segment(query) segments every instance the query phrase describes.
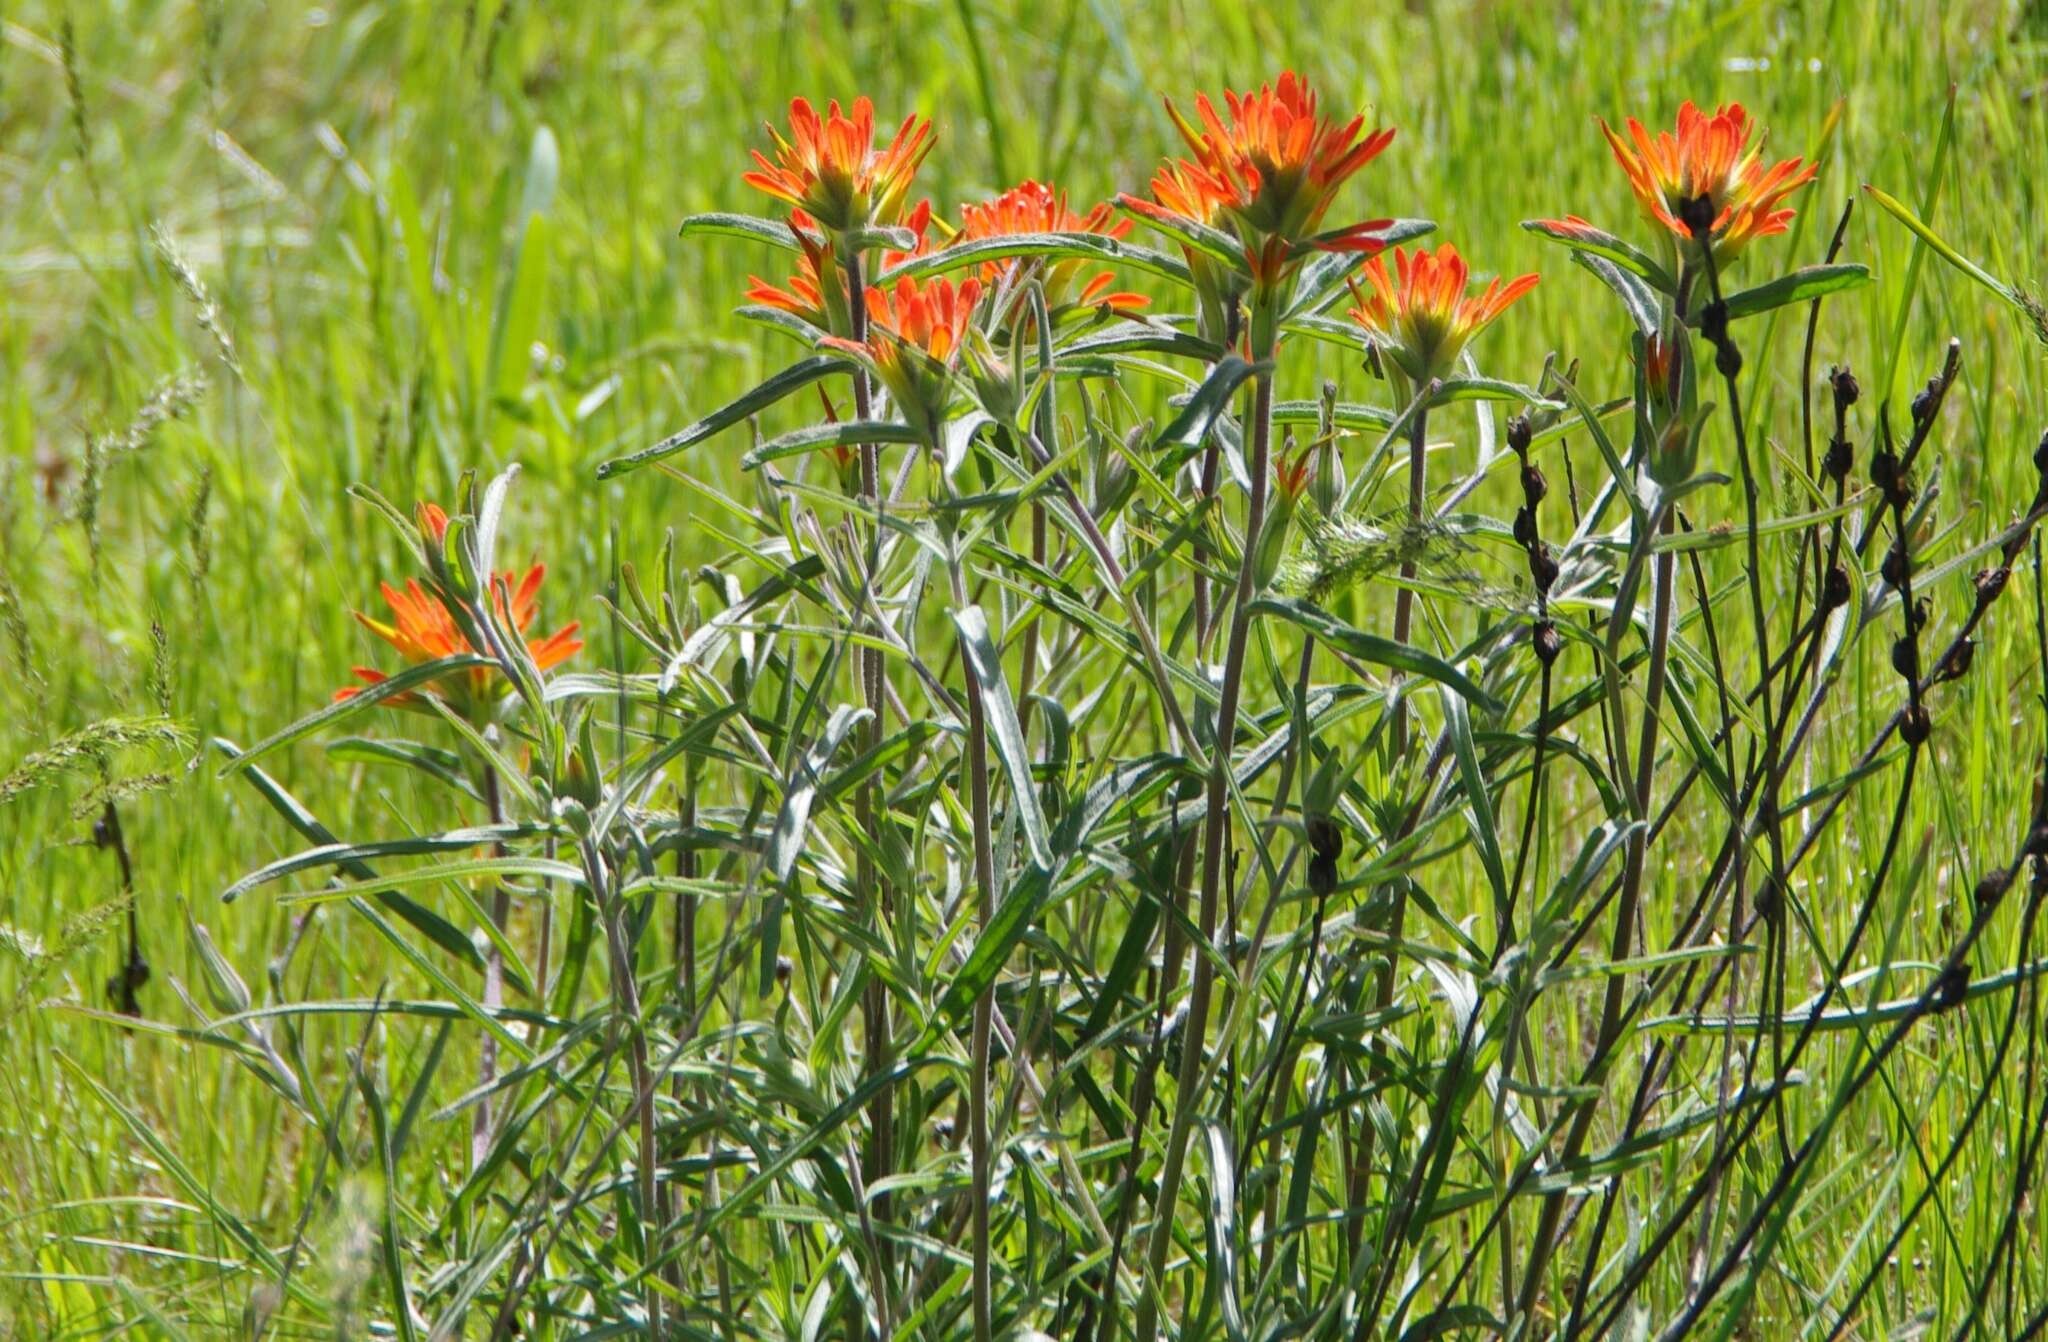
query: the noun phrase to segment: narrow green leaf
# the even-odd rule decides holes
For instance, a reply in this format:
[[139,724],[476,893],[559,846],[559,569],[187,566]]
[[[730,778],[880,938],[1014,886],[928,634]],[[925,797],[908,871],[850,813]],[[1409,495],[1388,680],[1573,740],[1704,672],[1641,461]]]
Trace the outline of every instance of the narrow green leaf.
[[[1867,266],[1854,262],[1803,267],[1764,283],[1726,296],[1728,317],[1732,320],[1759,314],[1783,306],[1805,302],[1821,296],[1859,287],[1870,282],[1872,276]],[[1688,324],[1695,327],[1700,324],[1701,314],[1696,311],[1688,317]]]
[[753,470],[767,462],[831,446],[849,446],[865,443],[917,443],[922,441],[917,430],[905,423],[889,421],[856,420],[814,425],[787,433],[763,443],[746,454],[741,461],[742,469]]
[[1676,294],[1676,283],[1662,264],[1645,252],[1616,236],[1587,224],[1569,224],[1556,220],[1531,220],[1521,223],[1524,229],[1579,251],[1604,258],[1647,281],[1655,289],[1668,296]]
[[460,654],[412,666],[392,675],[374,685],[365,686],[349,697],[332,702],[260,742],[245,752],[232,755],[217,775],[224,778],[236,770],[246,768],[257,759],[329,725],[345,720],[403,692],[425,685],[444,675],[479,667],[495,667],[496,663],[472,654]]
[[792,777],[785,784],[784,799],[769,842],[770,868],[778,881],[788,880],[802,851],[812,808],[827,764],[852,730],[873,715],[867,707],[842,704],[835,708],[822,733],[809,747]]
[[1354,657],[1432,680],[1453,690],[1489,714],[1502,712],[1500,703],[1450,664],[1417,648],[1358,630],[1307,602],[1288,597],[1268,596],[1253,602],[1252,613],[1274,615],[1298,625],[1332,647]]
[[596,472],[600,479],[621,475],[676,453],[754,415],[801,388],[848,366],[844,358],[822,355],[810,357],[778,372],[735,400],[650,447],[633,454],[601,463]]
[[904,276],[920,277],[1010,258],[1084,259],[1144,271],[1186,284],[1191,280],[1187,266],[1179,258],[1114,238],[1087,232],[1022,233],[958,243],[897,263],[876,277],[874,283],[884,286]]
[[972,605],[951,612],[968,665],[981,692],[982,707],[995,740],[997,752],[1011,783],[1012,801],[1036,867],[1050,868],[1052,858],[1045,821],[1039,807],[1028,748],[984,611]]

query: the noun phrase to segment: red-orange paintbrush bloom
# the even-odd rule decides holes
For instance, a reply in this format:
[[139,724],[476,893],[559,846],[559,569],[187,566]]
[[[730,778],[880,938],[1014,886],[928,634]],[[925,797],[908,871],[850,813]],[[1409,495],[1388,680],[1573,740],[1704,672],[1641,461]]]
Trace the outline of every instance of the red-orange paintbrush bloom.
[[[1100,203],[1084,216],[1069,208],[1065,193],[1031,179],[990,200],[962,208],[962,226],[955,239],[955,244],[999,237],[1049,232],[1086,232],[1118,240],[1128,235],[1133,225],[1129,220],[1115,220],[1109,203]],[[1052,261],[1045,269],[1046,300],[1050,309],[1072,304],[1090,306],[1098,304],[1125,311],[1144,307],[1150,300],[1136,293],[1110,291],[1115,278],[1113,271],[1100,271],[1075,290],[1074,285],[1085,265],[1078,257]],[[995,285],[1012,261],[995,259],[980,267],[984,284]]]
[[[379,585],[392,617],[390,624],[358,611],[353,614],[362,625],[397,649],[411,665],[475,651],[439,597],[409,578],[402,592],[385,582]],[[390,706],[424,708],[420,696],[437,695],[455,711],[469,718],[494,703],[509,687],[496,667],[474,667],[436,681],[430,689],[403,692],[383,701]],[[515,583],[512,572],[500,573],[493,585],[497,616],[523,636],[537,614],[538,593],[546,568],[537,562]],[[580,625],[572,622],[542,640],[527,640],[527,649],[538,669],[547,670],[567,659],[583,646],[575,636]],[[417,510],[422,533],[438,542],[445,534],[448,520],[442,508],[423,502]],[[372,668],[358,666],[353,673],[367,685],[377,685],[388,677]],[[336,702],[359,693],[356,686],[336,690]]]
[[1370,334],[1380,352],[1416,384],[1449,372],[1468,341],[1538,283],[1539,276],[1529,273],[1504,284],[1496,277],[1480,294],[1468,294],[1469,269],[1455,247],[1446,242],[1433,253],[1419,247],[1411,254],[1398,247],[1394,248],[1397,277],[1390,279],[1382,257],[1371,258],[1363,269],[1373,292],[1368,295],[1352,287],[1357,302],[1349,315]]
[[871,102],[864,96],[854,100],[850,115],[843,114],[837,101],[830,102],[823,118],[803,97],[790,103],[790,137],[769,126],[776,152],[773,161],[758,151],[751,152],[759,170],[745,173],[741,180],[809,214],[830,234],[897,222],[916,170],[933,146],[930,123],[913,114],[905,118],[891,142],[879,152],[874,145],[874,117]]
[[[1121,207],[1169,230],[1177,218],[1213,228],[1227,200],[1225,190],[1199,166],[1184,159],[1168,159],[1154,174],[1150,183],[1150,201],[1127,192],[1118,197]],[[1180,244],[1197,295],[1202,334],[1220,342],[1227,327],[1227,316],[1245,287],[1241,271],[1223,264],[1204,250]]]
[[[745,297],[752,302],[791,313],[827,332],[843,334],[850,328],[846,320],[845,275],[838,262],[832,241],[818,237],[815,222],[800,209],[792,211],[788,226],[801,254],[796,273],[789,277],[786,289],[777,287],[751,273]],[[882,258],[883,270],[930,250],[927,232],[931,217],[931,202],[925,199],[905,215],[900,225],[914,236],[914,246],[908,251],[885,249]]]
[[[1192,122],[1168,101],[1166,109],[1192,150],[1196,166],[1208,177],[1207,189],[1221,198],[1224,208],[1255,233],[1293,243],[1308,242],[1317,231],[1340,186],[1387,147],[1395,133],[1389,128],[1366,132],[1362,115],[1345,122],[1319,116],[1317,97],[1304,80],[1290,70],[1254,93],[1226,92],[1227,122],[1205,94],[1196,99],[1196,118]],[[1378,250],[1370,235],[1388,221],[1369,221],[1314,240],[1316,246],[1330,250]]]
[[972,277],[957,284],[941,276],[921,284],[905,275],[890,289],[868,286],[865,297],[869,331],[864,343],[831,336],[822,343],[850,354],[872,369],[896,401],[907,422],[929,435],[944,412],[949,382],[983,285]]
[[1740,103],[1727,104],[1709,115],[1688,100],[1678,111],[1675,135],[1664,131],[1652,138],[1636,118],[1627,119],[1627,141],[1603,121],[1600,126],[1644,213],[1689,243],[1693,233],[1684,221],[1686,203],[1704,195],[1711,204],[1713,245],[1717,261],[1730,259],[1754,238],[1784,232],[1795,211],[1781,204],[1793,192],[1813,180],[1818,168],[1795,157],[1765,164],[1761,143],[1748,144],[1754,127]]

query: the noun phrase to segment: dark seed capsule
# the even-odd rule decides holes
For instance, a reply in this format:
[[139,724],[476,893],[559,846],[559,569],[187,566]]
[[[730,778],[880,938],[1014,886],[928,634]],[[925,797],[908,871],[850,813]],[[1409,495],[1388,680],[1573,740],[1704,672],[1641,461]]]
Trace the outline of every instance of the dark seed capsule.
[[1532,508],[1525,506],[1517,511],[1513,525],[1513,535],[1516,542],[1526,548],[1537,542],[1539,538]]
[[1923,389],[1915,395],[1911,403],[1911,415],[1916,426],[1923,424],[1934,412],[1941,393],[1940,379],[1931,379]]
[[1554,623],[1547,619],[1538,622],[1534,628],[1532,639],[1533,649],[1540,662],[1546,667],[1552,664],[1562,651],[1562,639]]
[[1901,737],[1910,746],[1918,746],[1925,743],[1931,733],[1931,720],[1924,706],[1912,705],[1903,712],[1899,729]]
[[1988,606],[2000,596],[2010,575],[2010,568],[2004,566],[1980,570],[1974,577],[1977,604],[1981,607]]
[[1967,674],[1973,663],[1975,647],[1974,640],[1965,638],[1953,645],[1944,659],[1942,672],[1945,679],[1956,680]]
[[1885,581],[1894,588],[1902,588],[1910,574],[1910,566],[1901,543],[1896,542],[1888,548],[1880,570]]
[[1891,659],[1893,667],[1900,676],[1908,680],[1918,680],[1918,658],[1917,645],[1911,636],[1903,636],[1894,641],[1891,652]]
[[1975,889],[1975,899],[1980,908],[1988,908],[1998,903],[2008,891],[2012,878],[2009,872],[2002,869],[1989,873],[1980,880]]
[[1518,414],[1510,419],[1507,428],[1507,439],[1509,447],[1519,455],[1526,454],[1533,439],[1533,430],[1526,414]]
[[1716,368],[1725,378],[1732,378],[1738,375],[1742,366],[1742,356],[1733,342],[1724,338],[1717,346],[1716,355]]
[[1318,855],[1311,858],[1307,868],[1307,883],[1310,890],[1319,897],[1326,897],[1333,893],[1338,883],[1338,868],[1335,859]]
[[2048,431],[2044,431],[2042,436],[2033,456],[2033,460],[2036,467],[2044,476],[2048,476]]
[[1756,909],[1758,916],[1768,923],[1775,923],[1782,912],[1782,903],[1775,883],[1767,881],[1758,892],[1756,899]]
[[1847,572],[1841,565],[1837,564],[1828,573],[1823,591],[1823,599],[1827,609],[1832,610],[1847,604],[1851,595],[1850,581]]
[[1550,554],[1547,546],[1539,542],[1531,549],[1530,562],[1531,577],[1540,593],[1547,596],[1558,575],[1558,564]]
[[1860,395],[1860,387],[1852,371],[1845,366],[1835,368],[1830,379],[1835,404],[1838,411],[1843,411],[1856,403]]
[[1530,464],[1521,470],[1521,481],[1526,503],[1532,508],[1541,502],[1547,495],[1547,480],[1540,468]]
[[1959,1006],[1966,1000],[1970,983],[1970,975],[1966,965],[1952,961],[1943,971],[1934,990],[1933,1005],[1936,1010],[1946,1011]]
[[1326,813],[1311,813],[1306,817],[1304,825],[1306,838],[1315,857],[1334,860],[1341,855],[1343,843],[1342,831]]
[[1823,461],[1823,469],[1829,478],[1838,483],[1846,479],[1854,464],[1854,450],[1846,440],[1836,438],[1830,444]]
[[1728,339],[1727,331],[1728,317],[1725,302],[1716,301],[1708,304],[1701,311],[1701,335],[1717,347],[1724,345]]

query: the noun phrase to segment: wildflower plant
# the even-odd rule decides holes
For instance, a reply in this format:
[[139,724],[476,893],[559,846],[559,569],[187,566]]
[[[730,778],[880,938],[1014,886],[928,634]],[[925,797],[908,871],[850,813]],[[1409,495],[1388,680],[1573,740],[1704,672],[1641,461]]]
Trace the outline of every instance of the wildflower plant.
[[[692,570],[669,541],[623,537],[603,594],[537,639],[542,566],[505,569],[512,474],[409,516],[365,489],[406,553],[363,626],[405,660],[229,761],[309,843],[228,892],[332,867],[329,892],[413,947],[478,1034],[479,1063],[450,1107],[473,1125],[455,1214],[416,1237],[492,1246],[444,1275],[392,1267],[396,1332],[588,1328],[662,1336],[1210,1338],[1728,1336],[1790,1290],[1774,1274],[1844,1108],[1927,1021],[1981,993],[2013,992],[2048,885],[2039,815],[2023,818],[1953,926],[1953,954],[1872,1007],[1845,989],[1900,856],[1904,798],[1935,764],[1942,703],[2048,506],[2048,438],[2035,498],[2006,525],[1937,563],[1919,473],[1961,359],[1952,353],[1903,416],[1868,406],[1848,369],[1816,375],[1825,299],[1871,278],[1838,254],[1794,264],[1818,163],[1770,158],[1748,110],[1680,108],[1674,133],[1600,126],[1639,219],[1613,233],[1575,213],[1525,224],[1582,272],[1483,275],[1367,169],[1403,141],[1290,70],[1250,90],[1165,104],[1182,141],[1144,187],[1097,200],[1036,180],[954,207],[921,195],[934,128],[913,114],[884,142],[869,100],[795,102],[736,180],[775,212],[693,216],[682,228],[777,248],[782,282],[730,286],[789,361],[739,398],[597,470],[630,489],[688,476],[723,554]],[[442,789],[448,826],[387,841],[337,841],[257,763],[347,720]],[[1798,796],[1833,694],[1871,638],[1889,642],[1888,720],[1848,773]],[[1611,340],[1524,368],[1497,366],[1488,328],[1603,292],[1616,300]],[[1825,457],[1794,460],[1814,422],[1756,402],[1759,316],[1806,316],[1799,386],[1821,394]],[[1852,794],[1897,789],[1861,890],[1823,892],[1800,872]],[[1821,1103],[1797,1095],[1817,1032],[1844,1028],[1865,1052]],[[684,454],[726,451],[751,479],[752,503],[726,497]],[[1847,943],[1819,945],[1812,903],[1857,899]],[[1853,1289],[1818,1291],[1844,1327],[1884,1271],[1881,1253]],[[259,1029],[240,1059],[290,1089],[281,1055]],[[1710,590],[1700,555],[1739,556],[1745,583]],[[433,884],[470,912],[474,937],[410,891]],[[1769,516],[1771,471],[1797,473],[1800,509]],[[1982,1284],[2018,1257],[2018,1228],[1970,1272]]]

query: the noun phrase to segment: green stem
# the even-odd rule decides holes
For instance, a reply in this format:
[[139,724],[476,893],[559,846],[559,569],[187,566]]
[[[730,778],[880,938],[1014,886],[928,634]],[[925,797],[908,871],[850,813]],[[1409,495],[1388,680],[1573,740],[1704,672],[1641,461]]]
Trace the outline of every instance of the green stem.
[[[992,1337],[992,1298],[990,1224],[991,1158],[989,1129],[990,1049],[994,1005],[992,985],[983,989],[974,1003],[971,1034],[970,1147],[972,1172],[973,1226],[972,1314],[974,1342],[989,1342]],[[986,928],[995,913],[987,737],[983,693],[971,669],[965,678],[968,715],[967,757],[970,777],[974,859],[978,920]],[[950,576],[955,607],[964,607],[968,600],[957,552],[950,557]],[[963,665],[971,660],[963,635],[959,648]]]
[[[886,989],[880,979],[871,979],[863,993],[862,1012],[867,1071],[871,1077],[887,1072],[892,1058]],[[869,1103],[870,1137],[863,1179],[871,1186],[891,1173],[894,1150],[892,1087],[884,1086]],[[870,441],[858,447],[861,492],[872,506],[863,583],[872,589],[879,564],[884,503],[879,483],[879,447]],[[884,707],[881,653],[866,643],[857,652],[857,672],[868,717],[860,729],[862,750],[871,752],[881,744]],[[861,908],[873,916],[879,930],[886,931],[888,893],[866,847],[861,848],[857,862],[856,883]],[[867,326],[861,253],[854,251],[844,258],[851,340],[864,340]],[[865,776],[855,796],[856,820],[865,834],[876,834],[878,787],[875,773]],[[871,395],[866,372],[857,368],[853,375],[856,412],[863,421],[871,417]],[[890,1210],[884,1194],[876,1199],[876,1217],[886,1221]],[[872,590],[862,599],[864,609],[873,610]]]
[[1203,840],[1198,931],[1208,948],[1195,956],[1177,1090],[1177,1102],[1160,1181],[1148,1257],[1148,1289],[1141,1295],[1135,1334],[1139,1342],[1154,1342],[1158,1327],[1158,1293],[1172,1239],[1174,1208],[1193,1122],[1215,972],[1215,937],[1229,823],[1230,771],[1249,632],[1258,543],[1266,512],[1273,392],[1271,371],[1259,373],[1255,385],[1250,462],[1251,486],[1243,552],[1232,613],[1210,766]]

